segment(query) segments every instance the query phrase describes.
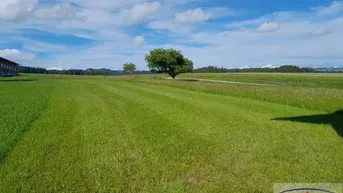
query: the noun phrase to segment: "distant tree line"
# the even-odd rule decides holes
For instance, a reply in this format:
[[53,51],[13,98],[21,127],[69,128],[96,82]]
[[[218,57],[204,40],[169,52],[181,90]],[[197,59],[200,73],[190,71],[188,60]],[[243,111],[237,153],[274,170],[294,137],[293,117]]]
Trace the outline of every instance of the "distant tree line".
[[273,68],[255,68],[237,69],[231,69],[228,71],[237,72],[238,69],[238,72],[274,72],[295,73],[310,72],[314,72],[314,69],[310,68],[300,68],[299,66],[291,65],[284,65],[279,67]]
[[[145,70],[141,71],[135,70],[136,69],[135,65],[131,63],[123,64],[123,70],[113,70],[104,68],[98,69],[89,68],[85,70],[79,69],[54,70],[48,70],[44,68],[31,67],[25,66],[19,66],[19,73],[26,73],[49,74],[74,75],[89,75],[87,76],[102,75],[106,76],[115,75],[141,74],[162,73],[167,73],[169,74],[168,70],[163,71],[161,70],[156,70],[152,67],[150,72]],[[276,72],[293,73],[316,72],[343,72],[343,71],[318,70],[311,68],[301,68],[297,66],[293,65],[286,65],[275,68],[251,68],[239,69],[237,68],[233,69],[229,69],[221,67],[211,66],[195,69],[191,71],[192,66],[192,62],[188,60],[184,60],[190,63],[190,67],[185,69],[181,68],[182,72],[205,73],[216,73],[239,72]],[[169,69],[174,69],[172,68],[166,68]],[[180,72],[174,73],[176,74]]]
[[293,65],[286,65],[275,68],[246,68],[242,69],[234,68],[236,69],[219,68],[214,66],[210,66],[197,69],[193,70],[194,73],[216,73],[235,72],[286,72],[292,73],[311,72],[315,72],[314,69],[310,68],[301,68],[297,66]]
[[79,69],[75,69],[55,70],[48,70],[44,68],[31,67],[25,66],[20,66],[19,69],[19,73],[27,73],[46,74],[52,74],[71,75],[87,75],[91,76],[98,75],[115,75],[134,74],[150,74],[154,72],[148,71],[133,71],[127,72],[119,70],[113,70],[104,68],[98,69],[89,68],[85,70]]
[[196,69],[193,70],[194,73],[222,73],[229,72],[229,69],[221,67],[222,68],[219,68],[215,66],[207,66],[209,67],[205,67]]

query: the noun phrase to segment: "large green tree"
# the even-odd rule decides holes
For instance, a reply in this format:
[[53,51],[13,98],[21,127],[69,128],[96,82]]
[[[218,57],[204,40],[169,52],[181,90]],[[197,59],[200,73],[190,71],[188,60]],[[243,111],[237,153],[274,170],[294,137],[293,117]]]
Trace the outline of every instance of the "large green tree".
[[153,71],[158,72],[168,73],[173,79],[179,74],[183,73],[190,72],[193,70],[193,62],[190,60],[184,57],[181,52],[174,49],[167,49],[159,48],[157,49],[151,50],[149,54],[146,55],[145,59],[148,64],[147,66]]
[[136,70],[136,65],[132,63],[127,63],[123,64],[123,71],[128,72],[132,72]]

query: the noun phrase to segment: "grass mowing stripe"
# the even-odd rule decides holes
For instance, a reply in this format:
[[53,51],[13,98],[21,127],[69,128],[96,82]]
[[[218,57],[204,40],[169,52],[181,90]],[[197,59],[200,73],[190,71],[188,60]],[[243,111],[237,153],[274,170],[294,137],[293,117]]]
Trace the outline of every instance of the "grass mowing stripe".
[[[78,123],[75,121],[77,107],[75,101],[75,95],[69,94],[65,96],[64,91],[71,91],[72,85],[67,85],[59,83],[52,95],[50,102],[46,109],[41,116],[32,126],[32,127],[13,150],[6,161],[0,169],[0,179],[5,183],[0,192],[12,192],[16,191],[31,192],[32,190],[39,191],[59,191],[55,185],[71,178],[82,180],[82,173],[76,173],[76,171],[79,165],[74,164],[76,160],[80,161],[79,151],[73,152],[73,156],[66,156],[66,151],[75,147],[79,147],[80,141],[78,134],[72,127]],[[55,174],[59,174],[59,178],[51,178]],[[79,186],[76,182],[73,186]],[[75,175],[68,175],[75,172]],[[57,106],[59,108],[53,108]]]
[[[217,110],[217,112],[220,108],[223,114],[227,111],[233,111],[237,114],[243,108],[241,119],[245,120],[245,116],[247,111],[251,112],[252,116],[255,117],[255,124],[257,124],[261,121],[269,120],[274,117],[279,116],[301,115],[304,114],[315,114],[320,112],[315,111],[311,111],[304,109],[298,109],[293,107],[282,105],[273,104],[267,105],[269,103],[246,99],[242,101],[236,98],[221,96],[212,96],[203,92],[204,96],[208,97],[207,100],[202,99],[198,99],[195,97],[191,97],[191,101],[185,100],[185,96],[175,91],[175,88],[174,91],[170,91],[169,93],[165,95],[169,98],[173,95],[180,97],[178,101],[183,101],[188,104],[192,104],[197,103],[203,106],[204,105],[209,104],[206,108],[206,112],[202,112],[202,114],[206,113],[207,116],[210,116],[212,108]],[[222,98],[220,102],[214,104],[212,99],[212,103],[206,103],[202,102],[210,100],[210,97]],[[142,86],[140,86],[135,89],[141,90],[150,91],[155,93],[155,95],[163,95],[162,92],[157,93],[154,89],[153,91]],[[122,83],[119,84],[126,88],[133,86]],[[194,111],[195,109],[191,107],[185,106],[190,110]],[[201,93],[195,94],[192,95],[197,96],[201,95]],[[331,131],[333,130],[327,125],[328,130]],[[275,114],[273,116],[267,115],[271,113]],[[216,117],[212,117],[210,118],[216,120]],[[303,132],[302,130],[298,130],[299,133]],[[159,88],[155,89],[158,90],[162,90]],[[174,101],[175,98],[176,97],[172,97]],[[276,111],[279,113],[275,115]],[[137,98],[142,95],[138,95]],[[173,101],[168,99],[167,101]],[[249,103],[246,102],[249,101]],[[311,134],[311,132],[308,133]]]
[[[136,169],[133,167],[127,168],[130,163],[128,161],[133,159],[131,153],[126,149],[121,149],[128,146],[122,145],[126,142],[122,142],[117,145],[119,152],[113,152],[118,154],[118,157],[111,161],[116,161],[121,162],[119,170],[113,170],[113,166],[117,163],[104,159],[110,155],[104,154],[96,154],[103,148],[113,148],[118,139],[132,140],[131,136],[126,136],[126,138],[111,138],[117,134],[113,131],[112,135],[105,135],[109,133],[104,133],[107,123],[113,124],[111,117],[113,113],[107,116],[107,112],[98,96],[94,94],[83,93],[79,91],[85,90],[90,91],[95,88],[78,88],[74,86],[72,89],[64,88],[60,89],[74,94],[63,96],[55,94],[57,100],[53,105],[59,104],[60,108],[49,112],[42,118],[42,122],[36,124],[46,125],[43,120],[58,118],[54,121],[61,121],[62,125],[64,119],[56,115],[60,114],[71,119],[67,122],[75,122],[75,117],[81,117],[95,114],[100,116],[91,116],[89,120],[70,125],[65,125],[61,128],[64,131],[55,130],[60,126],[56,122],[49,132],[56,134],[49,135],[46,130],[42,135],[47,135],[47,140],[52,140],[42,143],[42,137],[37,140],[41,143],[41,147],[36,147],[35,150],[50,155],[55,151],[55,162],[51,166],[43,160],[48,161],[46,157],[32,154],[31,161],[26,160],[16,164],[13,159],[11,163],[15,165],[13,175],[11,179],[7,172],[3,177],[6,176],[6,182],[10,182],[7,188],[16,187],[23,191],[27,191],[32,188],[36,190],[52,190],[56,191],[61,190],[67,190],[72,191],[74,187],[83,187],[77,191],[99,190],[104,189],[107,191],[112,190],[123,191],[131,188],[135,189],[140,188],[138,182],[133,183],[128,183],[132,177],[131,170]],[[31,177],[23,183],[19,183],[22,176],[28,173]],[[108,170],[114,173],[111,173],[103,178],[104,172]],[[75,150],[81,153],[81,157],[73,155]],[[77,100],[73,97],[76,93],[82,95]],[[31,174],[30,170],[40,170],[41,172]],[[27,165],[32,162],[39,162],[39,165]],[[83,107],[76,111],[74,105]],[[49,150],[55,147],[59,147],[57,151]],[[69,106],[71,112],[63,108]],[[122,126],[127,124],[126,120],[120,125]],[[115,123],[120,122],[120,118],[115,120]],[[106,141],[111,143],[104,147]],[[74,163],[70,163],[69,160],[74,160]],[[97,172],[101,172],[97,178]],[[63,102],[66,97],[68,101]],[[103,167],[105,163],[108,168]],[[86,158],[86,162],[81,161]],[[20,169],[16,171],[15,167]],[[66,140],[62,140],[65,136]],[[22,143],[21,146],[26,146]],[[85,170],[86,167],[90,170]],[[55,136],[58,132],[58,136]]]
[[[103,171],[111,171],[111,165],[120,165],[119,169],[121,169],[118,174],[112,177],[116,179],[112,179],[107,176],[106,178],[102,177],[103,180],[100,184],[100,189],[113,189],[119,192],[128,191],[138,192],[143,191],[145,192],[157,187],[160,187],[158,183],[163,177],[163,173],[167,172],[163,170],[163,166],[160,159],[152,152],[148,143],[138,134],[133,132],[132,117],[128,115],[128,111],[133,109],[128,105],[133,101],[128,101],[119,95],[114,94],[108,86],[103,87],[95,86],[93,87],[102,93],[101,98],[103,102],[97,101],[98,103],[103,103],[109,111],[105,113],[109,116],[104,121],[112,124],[111,129],[118,128],[117,133],[114,133],[115,135],[120,134],[119,138],[112,135],[107,139],[110,140],[115,144],[119,143],[117,155],[113,161],[105,163],[103,159],[100,160],[102,165],[108,166],[108,168],[102,168],[101,173],[103,176]],[[141,112],[144,111],[135,104],[137,111]],[[109,157],[108,155],[104,154],[98,157]],[[106,149],[105,146],[100,146],[101,150]],[[114,124],[113,120],[112,116],[116,117]],[[114,144],[106,144],[110,146]],[[116,152],[112,152],[111,156]],[[103,142],[103,139],[98,140]],[[122,183],[115,183],[119,181]],[[101,135],[102,138],[105,136]]]
[[[197,111],[198,110],[191,107],[194,107],[194,103],[204,105],[207,107],[206,112],[201,113],[205,113],[212,110],[212,106],[213,107],[221,108],[230,106],[230,108],[236,108],[244,109],[244,111],[249,111],[254,112],[259,114],[264,113],[271,112],[275,114],[275,110],[278,110],[280,112],[280,116],[291,115],[298,115],[302,113],[326,113],[323,111],[316,111],[304,109],[299,109],[299,108],[277,103],[255,100],[257,99],[246,99],[242,100],[241,98],[229,96],[217,95],[211,94],[211,93],[192,91],[177,88],[146,84],[142,83],[136,83],[118,82],[116,83],[110,83],[112,84],[116,84],[117,87],[124,87],[127,89],[132,89],[153,94],[157,96],[162,96],[162,101],[170,102],[174,100],[178,100],[179,102],[183,102],[183,106],[185,106],[187,110]],[[212,100],[214,97],[221,100],[214,105],[213,102],[216,100]],[[211,100],[211,103],[203,103],[207,100]],[[165,97],[171,98],[166,101]],[[161,90],[167,91],[169,92],[161,92]],[[231,110],[227,108],[222,110]],[[214,108],[213,109],[218,110]]]
[[[175,157],[179,157],[178,155],[182,154],[182,145],[187,145],[184,143],[190,136],[180,136],[179,127],[173,123],[164,119],[166,118],[155,111],[151,111],[147,106],[143,106],[139,103],[134,98],[130,97],[130,93],[111,88],[107,88],[106,91],[113,93],[116,99],[119,99],[124,102],[124,111],[120,113],[130,118],[127,120],[136,139],[139,139],[141,154],[137,156],[143,159],[153,159],[152,161],[148,161],[150,166],[143,169],[148,169],[147,176],[147,182],[148,190],[153,191],[156,187],[160,188],[171,182],[174,182],[173,187],[169,187],[166,189],[183,189],[184,184],[178,178],[182,177],[181,173],[187,165],[177,167],[175,161]],[[174,157],[166,157],[164,154],[167,148],[171,153],[175,155]],[[157,147],[156,144],[161,138],[163,136],[165,144],[158,143]],[[175,140],[178,140],[178,147],[169,148],[175,144]],[[177,168],[175,172],[171,172],[173,168]],[[132,107],[135,107],[136,111],[132,111]],[[158,191],[166,191],[163,188]],[[180,182],[175,184],[175,180]],[[196,142],[201,143],[199,139]],[[153,156],[151,156],[151,152],[153,152]],[[175,175],[176,171],[179,175]],[[152,177],[154,180],[150,181]],[[147,148],[150,151],[146,151]]]
[[[305,130],[302,131],[303,127],[303,124],[299,124],[298,123],[299,127],[293,128],[287,128],[287,130],[284,130],[284,132],[286,132],[293,135],[286,136],[284,135],[279,135],[279,139],[275,139],[275,141],[283,141],[288,143],[280,143],[280,146],[278,147],[281,147],[281,145],[287,147],[291,144],[294,144],[298,143],[301,145],[299,146],[304,146],[304,141],[302,140],[304,137],[309,139],[310,140],[311,140],[312,136],[307,136],[312,133],[313,133],[313,128],[309,129],[310,127],[306,128],[307,132],[304,133]],[[294,156],[294,149],[286,149],[290,152],[293,152],[293,154],[291,153],[286,153],[283,155],[289,155],[289,157],[283,157],[283,158],[291,160],[293,160],[291,163],[295,161],[298,165],[297,160],[307,151],[311,151],[311,150],[314,146],[309,146],[307,150],[301,151],[302,153],[298,152],[300,153],[299,156]],[[326,131],[321,128],[323,127],[319,126],[316,128],[320,129],[318,134],[312,137],[317,138],[317,140],[321,140],[320,139],[323,135],[320,133],[325,133]],[[140,92],[138,92],[139,88],[142,88],[142,86],[138,86],[136,92],[132,91],[132,93],[136,93],[136,96],[132,96],[133,100],[139,96],[141,98],[145,96]],[[319,148],[323,145],[320,143],[315,143],[315,147],[317,147],[314,149],[321,149]],[[252,116],[250,121],[246,123],[248,125],[251,120],[256,120],[256,116]],[[329,145],[328,148],[331,148],[330,144],[333,142],[331,141],[330,140],[325,142]],[[342,144],[339,138],[337,138],[336,143],[337,141],[337,145]],[[128,85],[118,83],[118,85],[124,85],[121,87],[126,88],[127,88]],[[316,159],[317,154],[316,156],[312,157],[313,159],[318,161],[318,158]],[[258,129],[263,129],[264,124],[260,124],[261,128]],[[274,122],[269,128],[272,129],[272,125],[276,126]],[[328,127],[325,127],[330,131],[332,131],[332,129]],[[119,90],[118,93],[122,93],[125,91]],[[213,120],[212,117],[207,117],[205,118]],[[245,119],[242,117],[240,117],[236,120]],[[251,133],[251,135],[256,137],[256,131],[255,134]],[[297,139],[297,135],[299,137],[299,141],[296,141],[298,140],[293,137],[296,137]],[[289,164],[289,167],[292,168],[292,166],[293,165]],[[322,168],[323,172],[325,172],[325,168]],[[296,148],[292,145],[289,147]],[[149,106],[152,104],[147,104],[145,105]],[[169,109],[171,108],[167,108],[169,113],[170,112]],[[220,127],[219,125],[219,127],[224,129],[226,127]],[[285,137],[289,138],[285,141]],[[265,134],[261,132],[260,134],[263,135]],[[255,129],[249,128],[253,131]],[[285,170],[285,172],[290,172],[287,170]],[[334,137],[335,136],[337,135],[333,133]],[[154,98],[155,100],[155,96],[150,98]],[[147,102],[145,100],[143,104]],[[260,121],[264,121],[265,123],[265,119]],[[281,126],[284,123],[280,123]],[[221,136],[218,132],[217,134],[220,136]],[[305,163],[306,161],[306,157],[304,161]],[[212,105],[211,105],[209,106],[216,107]],[[246,133],[246,135],[247,135],[249,136],[250,135]],[[231,130],[231,135],[233,131]],[[207,102],[209,101],[207,100],[206,100]],[[268,131],[266,130],[265,130],[266,132]],[[239,143],[238,140],[237,143]],[[285,160],[282,161],[285,162]],[[174,92],[169,92],[172,93]],[[168,116],[170,115],[165,115]]]
[[0,187],[0,192],[22,191],[27,192],[155,192],[271,192],[273,182],[318,181],[339,182],[343,177],[341,161],[343,157],[343,141],[332,129],[329,125],[318,125],[270,120],[274,117],[320,113],[317,111],[268,102],[208,93],[201,90],[189,91],[186,86],[181,88],[136,82],[120,81],[113,82],[114,79],[86,78],[80,79],[70,78],[56,80],[57,87],[46,110],[10,154],[7,161],[0,168],[0,181],[6,185]]
[[339,109],[343,109],[343,94],[343,90],[334,89],[312,88],[299,88],[279,86],[267,87],[243,85],[237,85],[218,83],[195,82],[152,79],[142,79],[142,80],[131,78],[122,78],[132,82],[143,82],[155,85],[166,86],[190,90],[199,91],[222,95],[248,98],[258,100],[289,105],[297,107],[305,108],[322,111],[333,112]]
[[23,81],[19,84],[15,81],[8,81],[6,82],[0,82],[0,96],[1,94],[0,103],[0,164],[4,161],[8,153],[20,140],[24,132],[28,130],[32,122],[33,122],[39,118],[41,112],[46,106],[50,97],[50,93],[53,88],[53,84],[51,83],[40,81]]
[[180,75],[180,78],[191,78],[208,79],[230,81],[245,82],[267,84],[283,85],[290,86],[307,87],[320,88],[343,89],[343,76],[340,74],[334,74],[333,73],[331,77],[330,74],[325,74],[328,76],[321,76],[324,75],[319,73],[315,74],[314,73],[310,74],[301,74],[297,73],[293,74],[298,76],[293,76],[289,73],[229,73],[191,73],[185,74]]
[[[156,168],[164,169],[164,173],[169,175],[161,177],[167,181],[166,183],[169,181],[177,181],[178,183],[173,182],[172,189],[183,190],[183,191],[193,183],[193,188],[199,188],[199,190],[207,183],[209,183],[206,176],[191,176],[201,166],[204,174],[210,172],[205,168],[209,167],[206,163],[213,157],[209,154],[202,154],[209,151],[204,149],[210,148],[211,144],[194,135],[188,135],[184,133],[187,129],[187,126],[178,121],[167,120],[168,114],[159,113],[159,110],[154,108],[150,108],[150,104],[146,104],[145,96],[140,92],[128,92],[123,89],[114,88],[107,90],[122,96],[121,101],[128,101],[124,104],[130,110],[125,112],[130,113],[125,117],[131,117],[130,122],[132,126],[132,129],[139,137],[149,141],[149,146],[153,146],[153,150],[158,153],[160,162],[163,160],[164,164]],[[141,96],[139,100],[137,100],[136,94]],[[160,100],[153,102],[156,104],[160,104]],[[131,111],[132,107],[136,107],[136,111]],[[143,125],[141,120],[146,120]],[[194,169],[194,164],[198,165]],[[169,156],[164,153],[168,152]],[[134,120],[140,120],[139,122]]]

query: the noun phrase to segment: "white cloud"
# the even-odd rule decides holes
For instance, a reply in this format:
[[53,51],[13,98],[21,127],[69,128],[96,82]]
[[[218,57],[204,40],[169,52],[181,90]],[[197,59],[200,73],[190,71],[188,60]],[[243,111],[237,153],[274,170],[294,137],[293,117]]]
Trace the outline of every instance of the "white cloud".
[[36,65],[48,68],[49,67],[58,67],[60,66],[65,67],[65,64],[71,64],[71,68],[85,69],[88,68],[100,68],[121,69],[123,63],[132,62],[136,64],[138,69],[146,69],[146,65],[144,61],[145,54],[149,53],[149,50],[153,48],[150,44],[143,47],[134,46],[131,38],[130,42],[118,42],[116,41],[104,43],[100,43],[84,49],[73,52],[53,55],[48,59],[50,60],[42,61],[37,60]]
[[[82,4],[86,8],[76,8],[71,5],[69,7],[65,6],[64,15],[69,18],[59,22],[57,26],[57,20],[54,24],[53,22],[46,23],[43,25],[49,25],[50,28],[57,28],[57,31],[71,31],[90,30],[94,31],[96,33],[103,34],[103,31],[111,31],[115,33],[120,32],[120,27],[128,25],[146,21],[154,18],[155,13],[159,11],[161,4],[158,2],[145,3],[139,4],[135,4],[141,2],[141,0],[129,0],[125,1],[121,0],[115,0],[111,1],[103,0],[99,1],[77,0],[70,0],[71,2],[76,3],[81,6]],[[85,32],[77,32],[78,36],[88,36]],[[55,18],[54,15],[62,15],[60,14],[53,14],[52,18]],[[112,9],[109,7],[115,7],[119,9]],[[91,2],[98,2],[99,4],[93,3]],[[46,14],[42,14],[43,18]],[[92,4],[95,7],[91,7]],[[129,5],[132,8],[128,8]],[[54,9],[57,7],[59,6],[55,6]],[[58,10],[63,10],[59,8]]]
[[271,64],[267,64],[260,67],[263,68],[277,68],[279,66],[275,66]]
[[115,14],[110,12],[110,11],[98,9],[87,9],[77,13],[77,18],[84,18],[81,20],[66,20],[61,23],[56,27],[62,29],[60,30],[69,29],[85,29],[97,31],[102,31],[102,30],[120,26],[125,25],[125,18],[127,14],[127,13],[123,12],[120,12]]
[[[313,22],[302,18],[298,20],[292,20],[282,23],[282,28],[279,29],[278,33],[271,33],[267,34],[255,33],[255,29],[247,27],[243,33],[238,30],[240,29],[215,32],[200,31],[194,34],[188,33],[185,34],[181,33],[177,34],[163,33],[163,37],[175,43],[171,45],[164,45],[162,44],[152,45],[145,43],[144,47],[134,46],[133,41],[134,37],[126,36],[122,34],[116,34],[120,29],[114,29],[100,30],[95,38],[97,39],[101,31],[101,37],[104,43],[84,49],[78,49],[68,54],[58,54],[48,61],[44,61],[41,65],[54,66],[63,66],[64,63],[72,64],[72,68],[86,68],[90,67],[97,68],[103,67],[115,69],[120,69],[122,63],[128,62],[132,62],[136,63],[139,69],[147,69],[143,58],[149,50],[157,47],[174,48],[182,51],[186,57],[192,59],[197,67],[201,67],[211,65],[239,67],[241,66],[252,67],[263,66],[271,62],[275,66],[283,64],[294,64],[302,66],[308,66],[339,65],[343,63],[343,56],[341,52],[343,43],[340,37],[343,32],[343,18],[338,18],[331,20]],[[190,26],[177,24],[175,20],[172,26],[167,19],[160,21],[154,21],[149,24],[149,27],[164,28],[177,28],[181,26],[186,27]],[[334,29],[332,32],[324,36],[314,36],[309,39],[309,33],[318,29]],[[198,45],[209,45],[207,46],[196,46]],[[145,36],[150,34],[144,33]]]
[[191,31],[191,28],[185,25],[182,25],[173,20],[170,21],[166,20],[163,20],[159,21],[154,21],[149,24],[149,28],[153,29],[162,30],[168,30],[177,33],[187,33]]
[[36,0],[1,0],[0,7],[0,20],[11,21],[17,21],[22,19],[26,17],[25,16],[29,14],[34,10],[36,6],[38,1]]
[[[243,32],[236,30],[232,30],[217,32],[200,32],[190,35],[188,33],[184,40],[188,44],[206,44],[217,43],[219,47],[201,46],[203,47],[181,46],[170,46],[182,50],[187,57],[192,59],[197,67],[207,66],[213,64],[226,67],[229,66],[237,67],[242,66],[262,66],[266,64],[271,63],[276,66],[283,64],[294,64],[302,66],[312,66],[316,65],[323,66],[323,65],[330,66],[343,64],[343,55],[340,51],[343,47],[343,39],[340,38],[343,31],[343,18],[335,18],[337,19],[316,22],[303,20],[292,20],[284,23],[277,33],[262,34],[248,29]],[[335,29],[326,35],[309,37],[309,33],[317,29]]]
[[143,46],[145,42],[144,37],[142,36],[136,36],[133,41],[134,45],[139,46]]
[[50,44],[42,42],[40,42],[29,40],[24,40],[26,39],[22,40],[23,44],[23,48],[28,51],[32,52],[47,53],[52,53],[69,52],[76,48],[73,46],[66,46],[62,45]]
[[151,18],[155,12],[156,13],[159,10],[161,5],[159,2],[156,1],[151,3],[146,2],[143,4],[137,4],[133,6],[129,12],[128,16],[128,20],[132,23],[137,23],[145,21]]
[[181,13],[176,13],[175,16],[176,21],[182,24],[195,24],[204,22],[209,20],[214,17],[213,16],[211,13],[205,13],[201,8],[198,8],[194,9],[190,9],[185,12]]
[[[200,32],[193,34],[178,34],[176,42],[174,38],[174,44],[165,45],[161,44],[156,45],[146,44],[142,47],[133,46],[133,37],[127,41],[118,40],[97,45],[87,49],[84,49],[65,54],[58,54],[43,64],[49,66],[62,66],[66,63],[74,65],[71,68],[86,68],[90,67],[97,68],[104,67],[114,69],[120,69],[122,63],[129,62],[133,62],[137,65],[138,69],[146,69],[144,58],[145,54],[151,49],[159,47],[180,49],[186,57],[192,59],[197,68],[214,64],[219,66],[228,67],[250,67],[263,66],[270,63],[276,66],[283,64],[294,64],[302,66],[308,66],[339,65],[343,63],[342,44],[341,34],[343,31],[343,18],[322,23],[304,22],[293,22],[283,23],[283,26],[278,33],[271,33],[267,35],[247,30],[243,32],[237,31],[207,32]],[[317,29],[321,27],[324,29],[331,29],[332,26],[336,26],[335,31],[324,36],[318,36],[311,38],[306,36],[311,29]],[[208,46],[195,46],[200,44],[210,45]],[[181,38],[185,42],[180,42]]]
[[76,4],[82,7],[92,9],[96,9],[113,10],[123,8],[127,8],[140,3],[144,2],[146,0],[68,0],[68,2]]
[[314,31],[310,32],[310,36],[311,35],[317,36],[324,35],[331,33],[331,31],[326,29],[315,29],[317,30],[312,30]]
[[323,6],[319,7],[313,9],[316,10],[317,14],[320,15],[328,15],[330,16],[335,15],[343,11],[343,3],[339,1],[334,1],[331,5],[324,7],[326,6]]
[[200,0],[163,0],[163,2],[169,5],[176,4],[186,4],[198,1],[202,1]]
[[280,26],[280,23],[278,22],[265,22],[256,29],[259,32],[271,32],[279,30]]
[[16,49],[3,49],[5,50],[0,50],[0,56],[10,60],[20,61],[24,61],[31,60],[35,59],[35,55],[33,53],[27,52],[22,52]]
[[49,8],[44,8],[38,9],[35,11],[35,15],[39,18],[45,20],[54,20],[73,19],[82,19],[82,17],[78,17],[78,16],[75,10],[73,10],[69,3],[61,3]]
[[64,70],[68,70],[71,68],[69,67],[66,68],[62,66],[51,66],[53,67],[48,67],[47,70],[59,70],[60,71]]
[[254,26],[262,23],[266,20],[263,18],[256,18],[258,19],[246,20],[236,22],[232,22],[228,24],[225,25],[226,28],[239,28],[248,26],[253,25],[254,25]]
[[105,29],[98,32],[87,36],[88,35],[82,36],[89,39],[91,39],[105,41],[111,41],[124,42],[128,42],[132,38],[128,35],[119,31],[109,30],[111,29],[105,30]]
[[[62,15],[66,15],[68,19],[55,19],[57,14],[52,13],[51,20],[46,21],[35,17],[30,17],[22,23],[0,21],[0,31],[7,35],[0,40],[0,44],[19,43],[22,50],[6,51],[6,55],[11,55],[32,60],[24,62],[33,66],[50,67],[64,69],[69,65],[73,68],[99,68],[104,67],[114,69],[120,69],[123,62],[135,62],[139,69],[147,69],[143,58],[149,50],[160,47],[174,48],[182,51],[185,56],[193,60],[197,68],[214,64],[225,67],[255,67],[260,66],[273,67],[265,65],[270,63],[274,65],[287,64],[294,64],[302,66],[321,66],[325,64],[342,65],[343,61],[342,47],[343,41],[341,37],[343,33],[343,17],[338,16],[332,17],[319,17],[315,11],[302,13],[286,12],[271,13],[264,16],[241,21],[239,17],[237,22],[232,22],[228,25],[229,29],[223,31],[220,25],[222,21],[209,24],[210,28],[205,28],[201,26],[184,24],[200,23],[212,19],[234,15],[236,11],[230,12],[230,8],[208,8],[198,9],[198,15],[196,9],[191,9],[183,13],[177,13],[182,15],[183,22],[178,21],[175,14],[181,6],[174,6],[177,2],[167,5],[166,0],[162,0],[159,8],[153,13],[145,11],[135,14],[131,13],[137,5],[142,6],[148,0],[67,0],[71,3],[65,12],[61,11]],[[25,41],[17,38],[25,37],[28,32],[22,28],[37,30],[38,36],[43,30],[55,35],[51,38],[59,39],[58,35],[75,36],[96,40],[79,46],[70,46],[61,41],[58,45],[52,45],[35,40]],[[47,5],[54,9],[59,6],[43,0],[43,4],[38,5],[39,9],[47,9]],[[127,25],[147,21],[149,30]],[[38,54],[35,58],[33,53],[41,53],[48,54],[48,59],[41,59]],[[264,34],[255,32],[260,30],[264,32],[278,30],[277,33]],[[145,35],[135,37],[130,35],[133,31]],[[73,20],[75,14],[85,20]],[[149,37],[154,44],[144,41]],[[161,42],[173,42],[173,44],[165,45]],[[178,3],[186,3],[191,0],[182,0]],[[25,14],[35,13],[35,9]],[[67,2],[64,0],[57,0],[57,2]],[[166,32],[160,30],[167,30],[175,33]],[[73,5],[77,2],[77,6]]]
[[264,16],[258,18],[247,20],[232,22],[224,26],[227,28],[235,28],[248,27],[261,25],[261,23],[270,22],[286,22],[299,20],[299,18],[301,15],[302,14],[291,12],[275,12],[273,13],[264,15]]
[[245,69],[252,68],[246,65],[238,68],[241,69]]

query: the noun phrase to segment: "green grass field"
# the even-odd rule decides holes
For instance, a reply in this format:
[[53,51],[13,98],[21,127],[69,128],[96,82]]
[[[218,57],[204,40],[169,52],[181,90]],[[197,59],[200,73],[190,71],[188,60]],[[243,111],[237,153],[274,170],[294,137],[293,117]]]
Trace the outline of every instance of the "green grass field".
[[277,86],[258,86],[195,81],[167,80],[165,76],[156,75],[105,77],[50,76],[36,75],[25,75],[20,77],[0,79],[0,192],[197,192],[272,192],[273,183],[297,182],[302,183],[342,183],[343,175],[343,76],[291,76],[283,75],[275,80],[262,74],[242,75],[243,79],[238,75],[219,75],[187,74],[180,77],[203,78],[273,84]]
[[215,73],[217,74],[209,73],[195,73],[193,74],[187,74],[179,76],[182,78],[197,78],[204,79],[221,80],[243,82],[270,84],[281,85],[303,87],[311,87],[330,88],[343,89],[343,85],[342,81],[343,77],[343,73]]

